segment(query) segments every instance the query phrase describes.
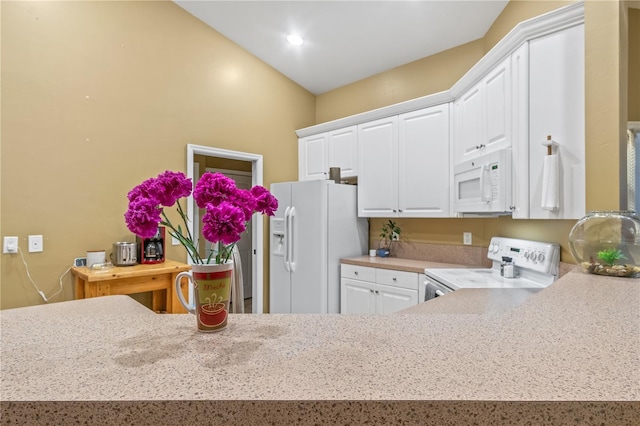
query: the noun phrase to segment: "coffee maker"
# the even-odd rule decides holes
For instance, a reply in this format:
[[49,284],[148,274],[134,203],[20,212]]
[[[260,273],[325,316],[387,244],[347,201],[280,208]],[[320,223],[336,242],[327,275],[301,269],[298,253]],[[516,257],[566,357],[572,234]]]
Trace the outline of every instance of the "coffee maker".
[[165,227],[159,226],[155,235],[150,238],[143,238],[137,237],[138,261],[142,264],[155,264],[164,262],[165,258]]

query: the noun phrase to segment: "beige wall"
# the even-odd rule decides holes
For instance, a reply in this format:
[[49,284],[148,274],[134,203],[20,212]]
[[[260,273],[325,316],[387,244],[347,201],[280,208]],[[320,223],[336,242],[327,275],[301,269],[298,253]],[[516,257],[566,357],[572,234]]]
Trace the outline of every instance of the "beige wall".
[[373,76],[317,96],[316,113],[317,123],[320,123],[386,106],[449,89],[459,79],[484,55],[482,39],[472,42]]
[[[621,38],[627,38],[620,24],[623,8],[616,0],[586,2],[586,20],[587,126],[587,206],[588,210],[605,209],[618,209],[620,205],[620,188],[618,184],[620,142],[624,134],[620,127],[627,114],[621,110],[621,97],[626,99],[626,82],[622,82],[620,76],[627,60],[618,54]],[[415,62],[318,96],[316,116],[324,121],[336,118],[335,111],[341,110],[349,115],[447,89],[485,54],[519,22],[572,3],[571,1],[540,1],[512,0],[505,8],[483,39]],[[514,220],[507,217],[486,219],[401,219],[397,221],[403,230],[403,237],[409,241],[462,245],[462,232],[472,232],[474,245],[487,246],[492,235],[557,242],[562,246],[561,261],[575,262],[568,248],[568,235],[576,221],[569,220]],[[370,239],[377,239],[383,220],[372,219]],[[430,80],[427,87],[424,79]]]
[[[1,170],[1,236],[16,235],[34,280],[48,296],[57,291],[59,278],[77,256],[83,256],[88,249],[111,249],[112,242],[135,240],[124,224],[123,214],[127,206],[126,194],[134,185],[167,169],[186,171],[186,144],[191,143],[264,155],[264,181],[267,186],[274,181],[297,180],[296,129],[314,124],[315,97],[170,2],[64,2],[1,2],[2,65]],[[0,290],[2,309],[43,303],[29,282],[19,255],[2,255]],[[27,235],[44,235],[44,253],[27,253]],[[65,276],[63,293],[53,301],[73,299],[71,277]],[[168,247],[168,259],[187,260],[182,247]]]

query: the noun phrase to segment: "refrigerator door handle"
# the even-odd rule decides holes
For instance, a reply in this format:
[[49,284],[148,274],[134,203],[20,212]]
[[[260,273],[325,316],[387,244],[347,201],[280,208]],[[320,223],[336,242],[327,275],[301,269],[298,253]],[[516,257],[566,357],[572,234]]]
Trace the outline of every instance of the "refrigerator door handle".
[[290,219],[290,208],[288,205],[285,210],[284,217],[284,231],[285,235],[284,242],[284,265],[287,272],[291,272],[290,265],[290,260],[289,251],[290,243],[289,245],[290,231],[289,227]]
[[296,216],[296,211],[295,207],[291,207],[289,214],[290,218],[289,223],[290,230],[289,235],[289,260],[290,270],[295,273],[296,267],[296,249],[295,245],[296,235],[295,236],[296,222],[295,218]]

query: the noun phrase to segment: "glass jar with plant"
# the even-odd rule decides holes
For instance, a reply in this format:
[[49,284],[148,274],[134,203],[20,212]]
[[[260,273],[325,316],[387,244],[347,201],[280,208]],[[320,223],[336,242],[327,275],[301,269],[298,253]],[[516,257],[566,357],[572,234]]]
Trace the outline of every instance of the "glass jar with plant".
[[387,222],[383,223],[380,235],[381,239],[377,251],[377,255],[381,257],[386,257],[390,255],[393,242],[398,240],[399,236],[401,233],[401,229],[397,223],[390,219]]
[[585,272],[600,275],[620,277],[639,277],[640,271],[640,219],[634,211],[593,211],[577,222],[571,231],[569,237],[569,247],[575,259],[583,268]]

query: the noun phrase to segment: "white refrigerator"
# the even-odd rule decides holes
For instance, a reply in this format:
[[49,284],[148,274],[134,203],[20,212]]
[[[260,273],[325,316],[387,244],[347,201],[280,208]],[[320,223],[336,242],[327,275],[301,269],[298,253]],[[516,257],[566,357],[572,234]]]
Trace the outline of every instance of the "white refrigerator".
[[275,183],[271,185],[271,192],[278,199],[279,208],[270,219],[270,313],[340,313],[340,258],[358,256],[366,254],[368,247],[368,220],[357,216],[357,186],[338,184],[328,180]]

